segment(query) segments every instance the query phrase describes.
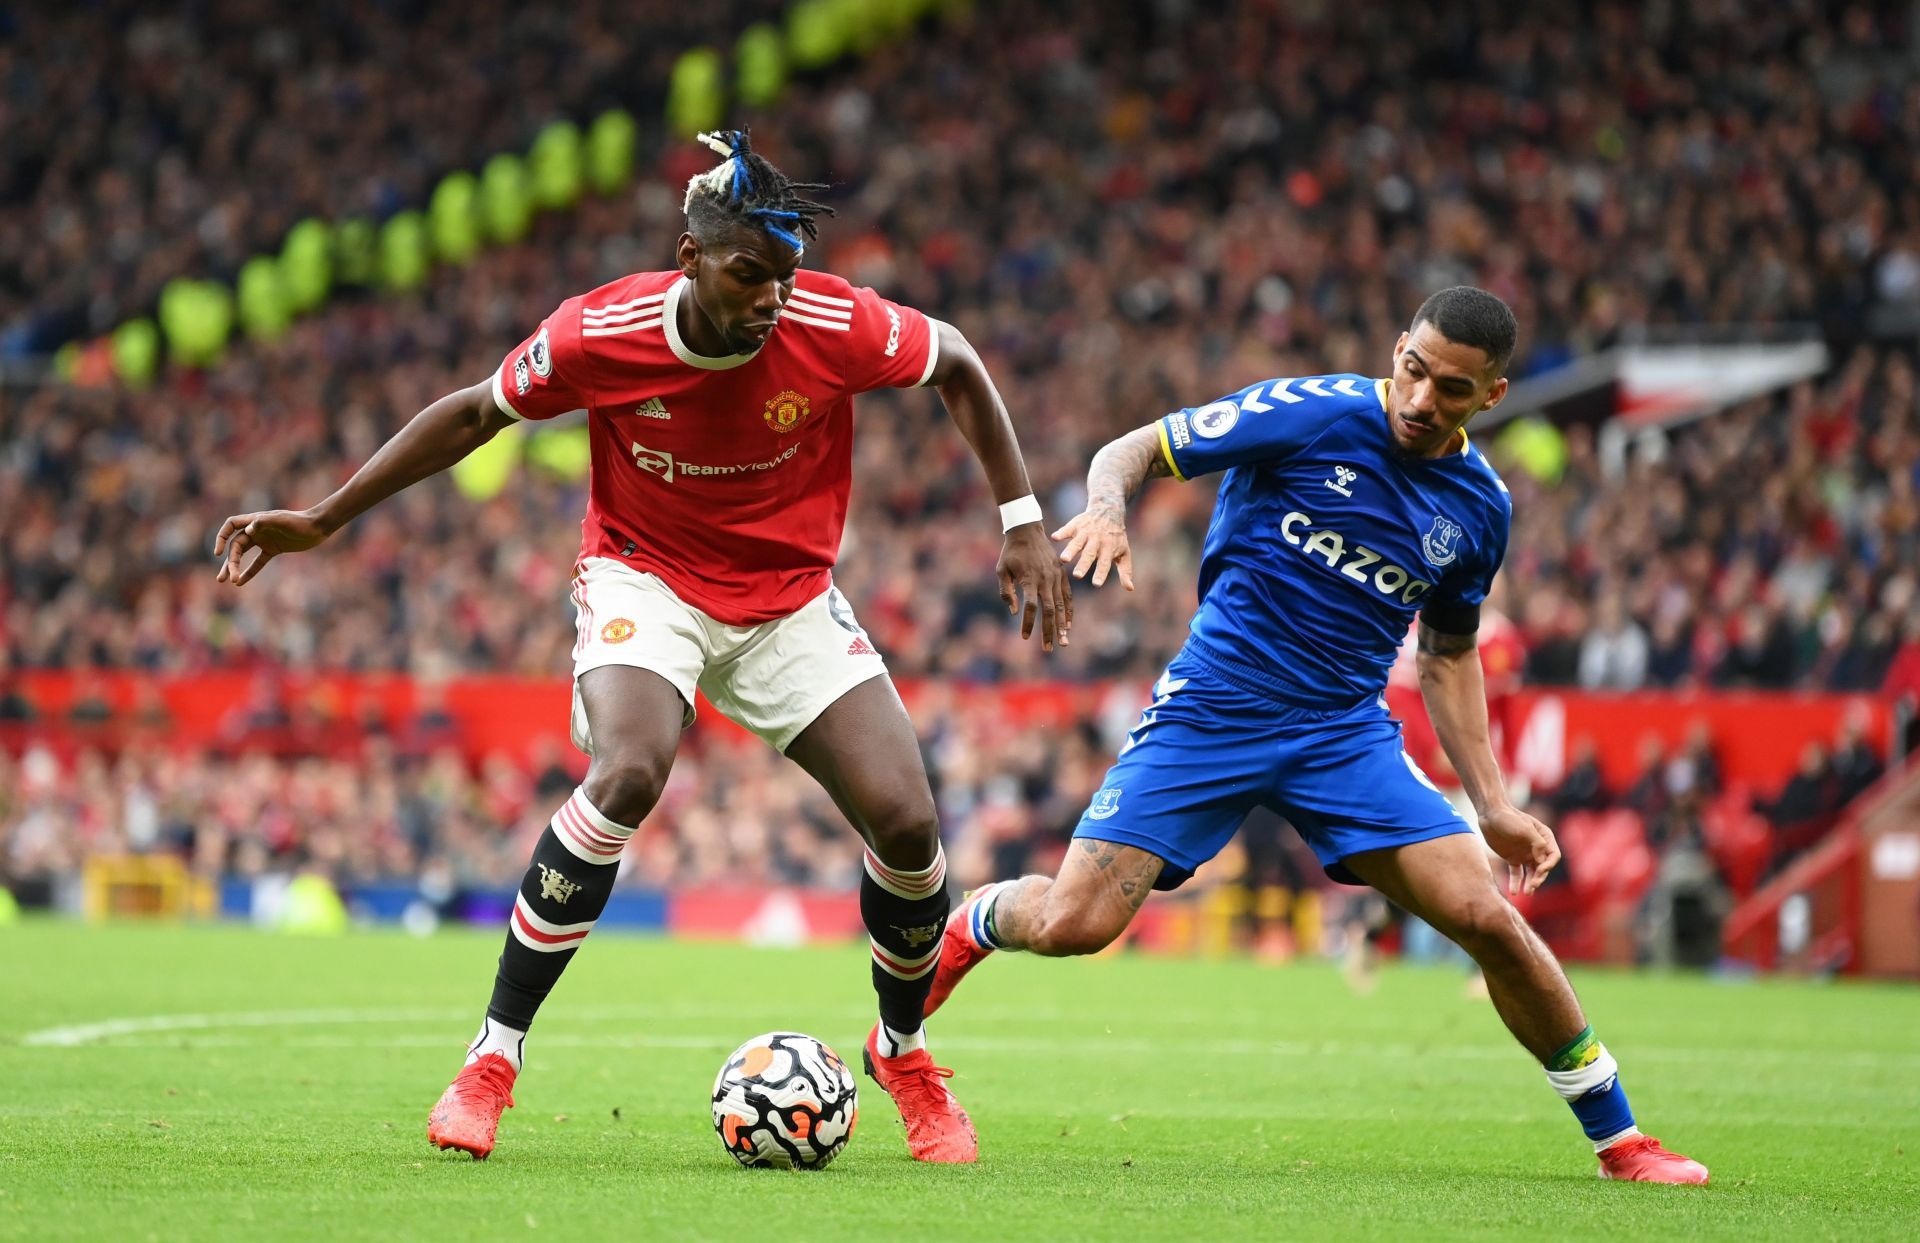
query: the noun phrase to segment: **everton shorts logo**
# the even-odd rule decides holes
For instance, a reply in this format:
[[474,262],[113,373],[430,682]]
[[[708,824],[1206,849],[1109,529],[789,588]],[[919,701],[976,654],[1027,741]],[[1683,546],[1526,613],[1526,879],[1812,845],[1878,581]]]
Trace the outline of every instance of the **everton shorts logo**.
[[1118,813],[1122,792],[1121,788],[1103,788],[1095,796],[1087,812],[1088,818],[1095,820],[1104,820]]
[[1459,551],[1459,543],[1464,533],[1463,528],[1457,523],[1443,516],[1435,516],[1432,526],[1422,538],[1422,549],[1427,560],[1435,567],[1443,567],[1455,561]]

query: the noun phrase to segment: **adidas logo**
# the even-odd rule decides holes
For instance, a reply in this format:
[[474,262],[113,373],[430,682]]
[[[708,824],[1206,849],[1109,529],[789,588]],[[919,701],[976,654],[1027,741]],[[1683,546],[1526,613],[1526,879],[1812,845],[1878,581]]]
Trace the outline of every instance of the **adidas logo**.
[[634,413],[641,417],[662,420],[670,419],[671,415],[660,398],[654,397],[646,400],[635,409]]
[[851,656],[870,655],[877,655],[876,651],[867,641],[864,636],[856,636],[847,650],[847,654]]

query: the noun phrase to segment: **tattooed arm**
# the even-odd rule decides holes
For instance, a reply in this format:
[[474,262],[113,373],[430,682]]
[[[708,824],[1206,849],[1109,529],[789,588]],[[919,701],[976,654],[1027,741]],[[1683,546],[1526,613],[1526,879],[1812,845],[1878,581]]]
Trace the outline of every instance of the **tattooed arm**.
[[1117,571],[1121,583],[1128,591],[1134,590],[1130,550],[1125,529],[1125,505],[1147,479],[1174,473],[1161,448],[1157,423],[1134,430],[1106,445],[1096,455],[1089,470],[1086,509],[1055,532],[1052,538],[1068,541],[1060,560],[1074,563],[1073,577],[1085,578],[1091,566],[1093,586],[1103,586],[1110,570]]
[[1511,867],[1510,882],[1514,891],[1533,892],[1561,857],[1552,833],[1544,823],[1518,809],[1510,800],[1490,743],[1483,676],[1475,635],[1456,635],[1436,630],[1420,621],[1416,665],[1420,689],[1437,736],[1473,804],[1488,845]]
[[1419,625],[1416,663],[1419,685],[1436,733],[1475,808],[1483,815],[1491,807],[1508,800],[1491,747],[1486,707],[1483,675],[1474,634],[1458,635],[1435,630],[1423,619]]

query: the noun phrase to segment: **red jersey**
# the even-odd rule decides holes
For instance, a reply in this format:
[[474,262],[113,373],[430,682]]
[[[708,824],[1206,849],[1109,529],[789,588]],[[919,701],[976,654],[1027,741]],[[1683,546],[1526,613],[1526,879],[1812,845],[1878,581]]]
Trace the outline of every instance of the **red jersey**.
[[611,557],[658,576],[680,597],[723,624],[752,625],[789,615],[826,590],[842,537],[851,484],[853,396],[866,390],[925,385],[937,361],[937,336],[925,316],[830,274],[802,270],[775,329],[758,352],[717,358],[694,354],[680,337],[676,315],[689,284],[679,271],[634,274],[565,302],[503,360],[494,377],[494,401],[512,418],[540,420],[584,407],[590,428],[591,472],[581,556]]

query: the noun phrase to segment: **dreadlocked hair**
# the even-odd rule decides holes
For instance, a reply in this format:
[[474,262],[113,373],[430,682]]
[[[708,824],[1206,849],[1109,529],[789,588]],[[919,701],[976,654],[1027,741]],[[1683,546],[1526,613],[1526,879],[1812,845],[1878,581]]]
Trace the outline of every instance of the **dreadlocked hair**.
[[704,240],[731,222],[759,227],[801,253],[809,241],[817,239],[816,217],[835,215],[831,207],[799,196],[797,192],[827,190],[826,184],[793,182],[750,148],[748,131],[717,131],[699,134],[699,140],[725,158],[715,167],[689,179],[683,207],[693,233]]

